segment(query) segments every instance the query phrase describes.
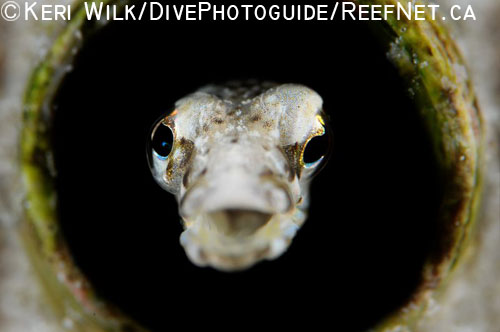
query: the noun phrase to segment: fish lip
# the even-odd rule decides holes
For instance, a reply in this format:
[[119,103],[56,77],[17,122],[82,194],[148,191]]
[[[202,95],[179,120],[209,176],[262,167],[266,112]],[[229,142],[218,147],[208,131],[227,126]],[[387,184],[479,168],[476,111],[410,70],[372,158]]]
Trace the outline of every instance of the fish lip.
[[277,258],[286,251],[297,231],[299,227],[294,221],[293,215],[288,214],[275,214],[270,218],[268,222],[251,235],[245,236],[230,236],[214,232],[205,228],[200,215],[195,219],[184,219],[186,230],[181,234],[180,241],[189,259],[197,266],[208,266],[221,271],[237,271],[246,269],[265,259],[269,260]]

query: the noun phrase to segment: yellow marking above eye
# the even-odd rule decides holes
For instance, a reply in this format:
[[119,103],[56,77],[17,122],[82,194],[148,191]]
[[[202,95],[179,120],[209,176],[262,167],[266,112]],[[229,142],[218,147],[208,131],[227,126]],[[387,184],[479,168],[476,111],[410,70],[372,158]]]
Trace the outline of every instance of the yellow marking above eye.
[[325,126],[325,124],[324,120],[322,116],[318,114],[317,116],[316,114],[316,117],[322,126]]
[[[310,141],[316,137],[322,136],[326,134],[326,128],[325,123],[321,115],[317,115],[316,117],[321,124],[323,126],[316,131],[311,134],[306,141],[302,146],[300,153],[300,158],[299,163],[301,166],[306,168],[315,166],[319,164],[324,158],[327,154],[327,151],[323,152],[321,157],[317,157],[315,161],[309,162],[303,159],[307,148]],[[328,150],[327,146],[325,150]]]

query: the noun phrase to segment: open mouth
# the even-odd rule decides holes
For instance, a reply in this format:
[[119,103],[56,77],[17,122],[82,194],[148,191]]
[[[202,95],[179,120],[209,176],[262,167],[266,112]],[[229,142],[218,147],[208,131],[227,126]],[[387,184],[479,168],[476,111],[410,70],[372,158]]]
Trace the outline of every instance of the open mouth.
[[203,266],[209,265],[221,270],[238,270],[246,268],[263,259],[274,259],[285,251],[299,227],[299,210],[273,214],[256,210],[236,209],[223,209],[200,214],[192,218],[184,218],[186,230],[181,234],[181,243],[184,247],[189,258],[198,265]]
[[245,173],[239,167],[222,173],[207,173],[204,178],[196,182],[180,194],[179,212],[183,220],[185,230],[181,236],[181,243],[191,261],[200,266],[210,266],[217,269],[228,271],[246,269],[260,260],[276,258],[286,250],[297,230],[305,218],[305,214],[297,203],[300,190],[297,183],[287,183],[282,181],[282,177],[261,177],[258,171],[251,175],[251,170]]
[[235,209],[227,209],[225,210],[221,210],[208,213],[205,218],[209,228],[213,228],[217,232],[228,237],[241,238],[249,237],[254,234],[261,228],[265,226],[271,219],[273,215],[271,213],[267,213],[255,210]]

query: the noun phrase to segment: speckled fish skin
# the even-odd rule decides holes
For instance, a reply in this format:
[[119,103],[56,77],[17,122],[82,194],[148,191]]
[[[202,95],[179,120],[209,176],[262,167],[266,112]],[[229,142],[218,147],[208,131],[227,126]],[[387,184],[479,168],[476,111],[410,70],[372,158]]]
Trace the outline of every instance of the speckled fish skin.
[[220,270],[239,270],[247,268],[264,259],[273,259],[285,252],[296,232],[305,220],[308,201],[308,189],[311,176],[324,160],[312,165],[305,164],[302,159],[303,151],[310,138],[326,133],[322,116],[322,98],[314,91],[304,86],[295,84],[276,85],[269,83],[254,84],[233,82],[222,86],[207,86],[177,101],[174,111],[160,120],[174,131],[173,150],[165,160],[151,156],[152,174],[159,185],[176,196],[185,229],[181,236],[181,243],[191,261],[198,266],[208,265]]

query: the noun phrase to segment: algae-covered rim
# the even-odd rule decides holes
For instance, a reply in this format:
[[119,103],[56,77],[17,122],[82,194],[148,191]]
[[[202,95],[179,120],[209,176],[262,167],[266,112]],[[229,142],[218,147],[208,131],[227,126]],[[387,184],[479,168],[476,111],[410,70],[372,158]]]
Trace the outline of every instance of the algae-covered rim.
[[[397,326],[414,326],[433,298],[438,295],[466,248],[472,231],[479,201],[482,173],[483,126],[479,108],[464,60],[446,27],[440,21],[432,21],[430,11],[425,13],[428,20],[420,21],[398,20],[390,15],[387,21],[375,21],[370,23],[386,49],[389,58],[406,81],[433,145],[434,154],[444,188],[443,197],[438,219],[440,232],[439,242],[426,261],[422,274],[422,282],[410,301],[382,322],[375,330],[380,331],[388,330]],[[50,140],[50,132],[52,117],[51,102],[66,72],[64,68],[71,63],[83,41],[91,32],[95,32],[107,23],[87,21],[83,0],[79,0],[73,5],[72,20],[68,22],[54,42],[47,56],[34,70],[28,82],[24,99],[23,124],[20,141],[22,174],[24,179],[26,207],[22,235],[33,263],[39,273],[58,314],[73,319],[76,330],[95,331],[105,331],[146,330],[98,297],[89,283],[73,262],[60,230],[56,210],[57,198],[54,181],[55,173]],[[357,4],[397,5],[398,0],[356,0]],[[120,9],[131,1],[109,0],[91,2],[116,5]]]

